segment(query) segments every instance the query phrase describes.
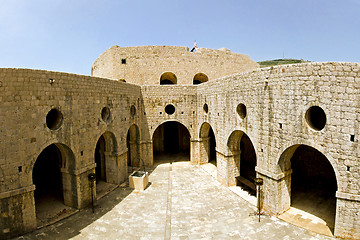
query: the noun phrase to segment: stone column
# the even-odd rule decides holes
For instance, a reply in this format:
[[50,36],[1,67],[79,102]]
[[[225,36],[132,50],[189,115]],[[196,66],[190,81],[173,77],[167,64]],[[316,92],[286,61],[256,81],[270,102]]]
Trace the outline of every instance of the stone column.
[[269,171],[259,168],[261,167],[256,167],[255,169],[257,173],[257,177],[263,178],[263,184],[262,188],[263,194],[263,206],[264,210],[268,211],[274,214],[280,214],[289,209],[291,202],[291,175],[292,171],[291,169],[285,172],[279,173],[273,173]]
[[236,184],[236,177],[239,176],[240,171],[239,170],[239,165],[240,155],[241,151],[234,151],[230,153],[224,153],[220,152],[217,148],[217,171],[218,181],[222,184],[226,186],[235,186]]
[[129,147],[128,151],[130,151],[131,163],[132,166],[135,167],[139,167],[140,147],[137,141],[129,141]]
[[[106,182],[112,183],[115,184],[120,184],[123,180],[124,177],[122,176],[124,167],[122,161],[121,163],[121,158],[120,158],[118,153],[116,152],[104,152],[105,156],[106,164],[105,162],[106,168]],[[128,170],[125,167],[126,171]]]
[[191,163],[194,164],[203,164],[209,162],[210,154],[210,138],[208,137],[204,138],[194,139],[191,139]]
[[340,237],[346,239],[360,239],[360,195],[353,194],[337,191],[336,194],[337,199],[336,206],[336,210],[335,227],[334,234],[336,237]]
[[0,193],[0,212],[1,216],[0,221],[0,239],[6,239],[17,236],[36,229],[37,224],[36,224],[35,201],[34,196],[35,184],[30,186],[12,190],[5,192]]
[[199,139],[191,139],[190,142],[190,162],[195,165],[199,164],[200,154],[200,152]]
[[[96,164],[94,163],[80,169],[72,170],[70,171],[64,168],[61,169],[62,176],[63,196],[64,200],[64,204],[71,207],[79,209],[88,206],[91,202],[91,192],[90,183],[87,176],[91,173],[95,173]],[[96,186],[93,187],[96,189]]]

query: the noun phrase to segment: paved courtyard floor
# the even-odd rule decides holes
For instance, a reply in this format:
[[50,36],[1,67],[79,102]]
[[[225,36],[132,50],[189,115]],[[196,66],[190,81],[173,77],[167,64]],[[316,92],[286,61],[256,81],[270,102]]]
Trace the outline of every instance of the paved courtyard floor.
[[95,213],[89,208],[80,211],[76,214],[51,225],[17,238],[18,239],[288,239],[332,239],[332,238],[314,233],[287,223],[274,217],[262,216],[260,224],[256,216],[248,216],[256,210],[248,202],[241,198],[228,188],[220,185],[210,174],[200,167],[191,165],[187,162],[161,163],[154,168],[149,177],[151,183],[145,191],[134,191],[124,184],[96,202]]

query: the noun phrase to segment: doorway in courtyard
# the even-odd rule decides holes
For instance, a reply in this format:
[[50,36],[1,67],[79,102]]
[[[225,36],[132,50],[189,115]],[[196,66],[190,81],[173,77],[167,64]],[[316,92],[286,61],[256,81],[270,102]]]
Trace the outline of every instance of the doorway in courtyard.
[[106,194],[114,188],[116,180],[114,176],[110,176],[110,172],[116,172],[115,166],[116,158],[115,154],[116,152],[116,143],[115,136],[110,132],[106,132],[100,136],[95,147],[94,158],[96,166],[95,168],[96,180],[96,198],[100,198]]
[[287,149],[281,156],[287,156],[288,159],[282,159],[282,169],[292,169],[291,179],[287,180],[291,182],[291,190],[290,194],[291,202],[291,207],[307,212],[323,220],[329,228],[332,233],[334,232],[336,209],[336,197],[337,185],[336,176],[333,167],[325,156],[319,151],[312,147],[304,145],[297,145]]
[[62,173],[65,166],[69,167],[73,162],[74,158],[72,151],[67,147],[60,144],[51,144],[40,153],[35,162],[32,174],[33,183],[35,186],[34,196],[35,200],[35,207],[37,222],[37,226],[44,226],[66,212],[72,211],[72,208],[65,205],[70,205],[70,203],[66,204],[66,200],[72,196],[71,190],[69,188],[66,192],[65,186],[71,187],[71,179],[64,176],[67,173]]
[[210,124],[206,122],[204,123],[203,123],[200,129],[200,151],[205,153],[203,157],[203,154],[200,154],[200,157],[205,159],[199,159],[200,164],[201,163],[210,163],[214,165],[215,166],[217,165],[216,158],[216,141],[214,133],[212,128]]
[[132,173],[134,169],[134,167],[143,167],[143,163],[140,158],[140,134],[139,129],[137,125],[133,124],[129,129],[127,135],[127,146],[128,150],[127,154],[127,158],[128,172]]
[[190,161],[190,134],[188,130],[185,126],[178,122],[174,121],[170,121],[164,123],[157,127],[153,135],[153,154],[154,162],[164,162],[185,161],[183,160]]
[[255,149],[248,135],[240,130],[235,130],[231,135],[229,139],[228,145],[233,155],[235,165],[238,169],[238,175],[236,178],[236,184],[253,196],[256,196],[256,188],[254,182],[255,177],[256,179],[256,173],[255,169],[257,161]]

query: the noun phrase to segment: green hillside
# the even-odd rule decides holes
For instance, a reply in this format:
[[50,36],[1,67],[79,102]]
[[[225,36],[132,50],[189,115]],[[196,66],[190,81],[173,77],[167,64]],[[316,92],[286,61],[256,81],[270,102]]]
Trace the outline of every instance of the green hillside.
[[272,66],[288,64],[292,64],[308,62],[310,61],[301,60],[297,59],[277,59],[275,60],[260,61],[257,63],[259,63],[261,68]]

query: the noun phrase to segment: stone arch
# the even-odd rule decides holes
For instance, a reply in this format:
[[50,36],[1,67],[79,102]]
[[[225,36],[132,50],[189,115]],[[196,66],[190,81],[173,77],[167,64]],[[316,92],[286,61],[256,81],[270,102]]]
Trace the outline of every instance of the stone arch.
[[183,157],[189,159],[190,153],[190,142],[191,136],[189,131],[187,127],[186,127],[181,123],[177,121],[165,121],[157,127],[153,133],[152,139],[153,145],[153,149],[154,159],[157,159],[160,155],[171,154],[181,154],[185,156]]
[[160,78],[160,85],[172,85],[177,84],[177,78],[175,74],[171,72],[166,72],[162,74]]
[[236,180],[237,185],[242,187],[243,189],[247,191],[252,195],[256,195],[254,181],[256,177],[256,173],[255,168],[257,164],[257,156],[255,148],[249,136],[244,132],[240,130],[234,130],[230,135],[228,139],[227,145],[232,159],[233,168],[236,173]]
[[334,232],[336,211],[336,194],[339,185],[336,170],[331,162],[324,154],[312,146],[304,144],[295,144],[285,149],[281,154],[278,163],[278,165],[284,176],[284,181],[286,188],[283,192],[282,196],[284,205],[281,209],[288,209],[290,206],[312,214],[324,220],[330,231]]
[[194,76],[193,80],[193,84],[195,85],[203,83],[208,81],[208,76],[203,73],[198,73]]
[[140,155],[140,132],[138,127],[136,124],[132,124],[128,130],[127,135],[127,146],[128,150],[127,157],[127,165],[132,168],[134,167],[138,167],[141,165],[140,160],[141,162]]
[[200,140],[199,138],[200,146],[200,164],[210,162],[216,165],[216,138],[213,130],[210,124],[206,122],[205,122],[201,125],[199,133]]
[[[35,187],[34,195],[35,205],[35,211],[38,219],[40,219],[38,223],[40,225],[46,224],[47,222],[48,215],[55,215],[59,212],[54,212],[60,207],[62,211],[67,206],[77,208],[77,203],[74,199],[76,195],[76,183],[74,175],[70,174],[74,168],[75,162],[75,157],[71,149],[67,145],[60,143],[51,143],[40,152],[31,168],[32,180]],[[53,207],[53,209],[49,210],[46,206],[50,204],[50,200]]]
[[94,152],[94,161],[96,164],[95,170],[97,181],[97,186],[102,182],[113,183],[117,183],[116,175],[116,171],[113,170],[116,169],[117,145],[117,141],[115,136],[112,132],[106,131],[98,138]]

